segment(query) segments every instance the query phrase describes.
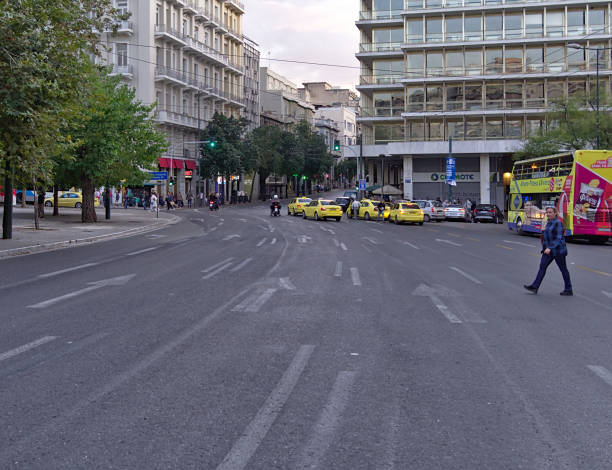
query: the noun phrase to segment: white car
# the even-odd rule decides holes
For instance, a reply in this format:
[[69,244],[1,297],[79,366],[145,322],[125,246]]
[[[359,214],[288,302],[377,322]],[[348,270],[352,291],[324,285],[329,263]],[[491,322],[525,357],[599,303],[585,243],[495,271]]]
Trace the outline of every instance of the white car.
[[454,204],[444,208],[445,220],[461,220],[465,222],[472,222],[471,212],[460,205]]
[[444,207],[443,209],[441,202],[433,200],[415,200],[411,202],[413,202],[419,205],[419,207],[423,210],[424,214],[424,222],[429,222],[433,220],[440,222],[445,219]]

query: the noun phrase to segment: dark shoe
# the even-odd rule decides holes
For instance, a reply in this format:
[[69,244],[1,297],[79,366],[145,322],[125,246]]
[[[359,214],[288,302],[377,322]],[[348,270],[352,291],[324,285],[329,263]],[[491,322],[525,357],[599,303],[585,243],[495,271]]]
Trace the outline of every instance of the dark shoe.
[[538,289],[535,287],[531,285],[524,285],[524,288],[529,291],[535,294],[537,294]]
[[561,296],[573,296],[573,291],[565,291],[565,290],[560,293]]

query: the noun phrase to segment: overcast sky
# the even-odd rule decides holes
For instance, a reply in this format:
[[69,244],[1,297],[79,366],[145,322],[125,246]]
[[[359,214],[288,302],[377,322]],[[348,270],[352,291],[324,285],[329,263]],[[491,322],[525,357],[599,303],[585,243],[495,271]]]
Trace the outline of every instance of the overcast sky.
[[[352,66],[358,67],[358,62],[354,55],[358,49],[359,34],[354,22],[358,17],[358,0],[245,0],[244,34],[258,44],[261,55],[261,66],[268,66],[268,52],[270,58]],[[359,75],[358,68],[352,69],[282,62],[271,60],[269,64],[271,69],[288,78],[299,86],[304,82],[325,81],[333,85],[353,88],[357,83]]]

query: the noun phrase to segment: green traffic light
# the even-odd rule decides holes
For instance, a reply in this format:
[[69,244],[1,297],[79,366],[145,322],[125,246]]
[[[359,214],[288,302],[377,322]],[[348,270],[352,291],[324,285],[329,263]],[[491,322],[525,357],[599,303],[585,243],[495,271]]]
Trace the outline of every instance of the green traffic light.
[[334,143],[334,151],[339,151],[340,149],[340,145],[339,140],[335,140]]
[[210,141],[209,143],[209,147],[212,149],[214,149],[216,146],[216,142],[214,141]]

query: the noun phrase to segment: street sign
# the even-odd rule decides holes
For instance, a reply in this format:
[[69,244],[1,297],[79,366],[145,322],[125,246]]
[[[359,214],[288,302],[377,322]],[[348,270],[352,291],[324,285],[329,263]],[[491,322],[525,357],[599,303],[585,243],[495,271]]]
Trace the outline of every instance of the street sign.
[[359,190],[366,190],[367,185],[366,184],[366,180],[364,179],[360,179],[359,182]]
[[168,180],[168,172],[162,171],[158,172],[148,172],[149,174],[149,180]]
[[456,158],[452,157],[447,157],[446,162],[446,175],[445,182],[450,185],[456,186]]

